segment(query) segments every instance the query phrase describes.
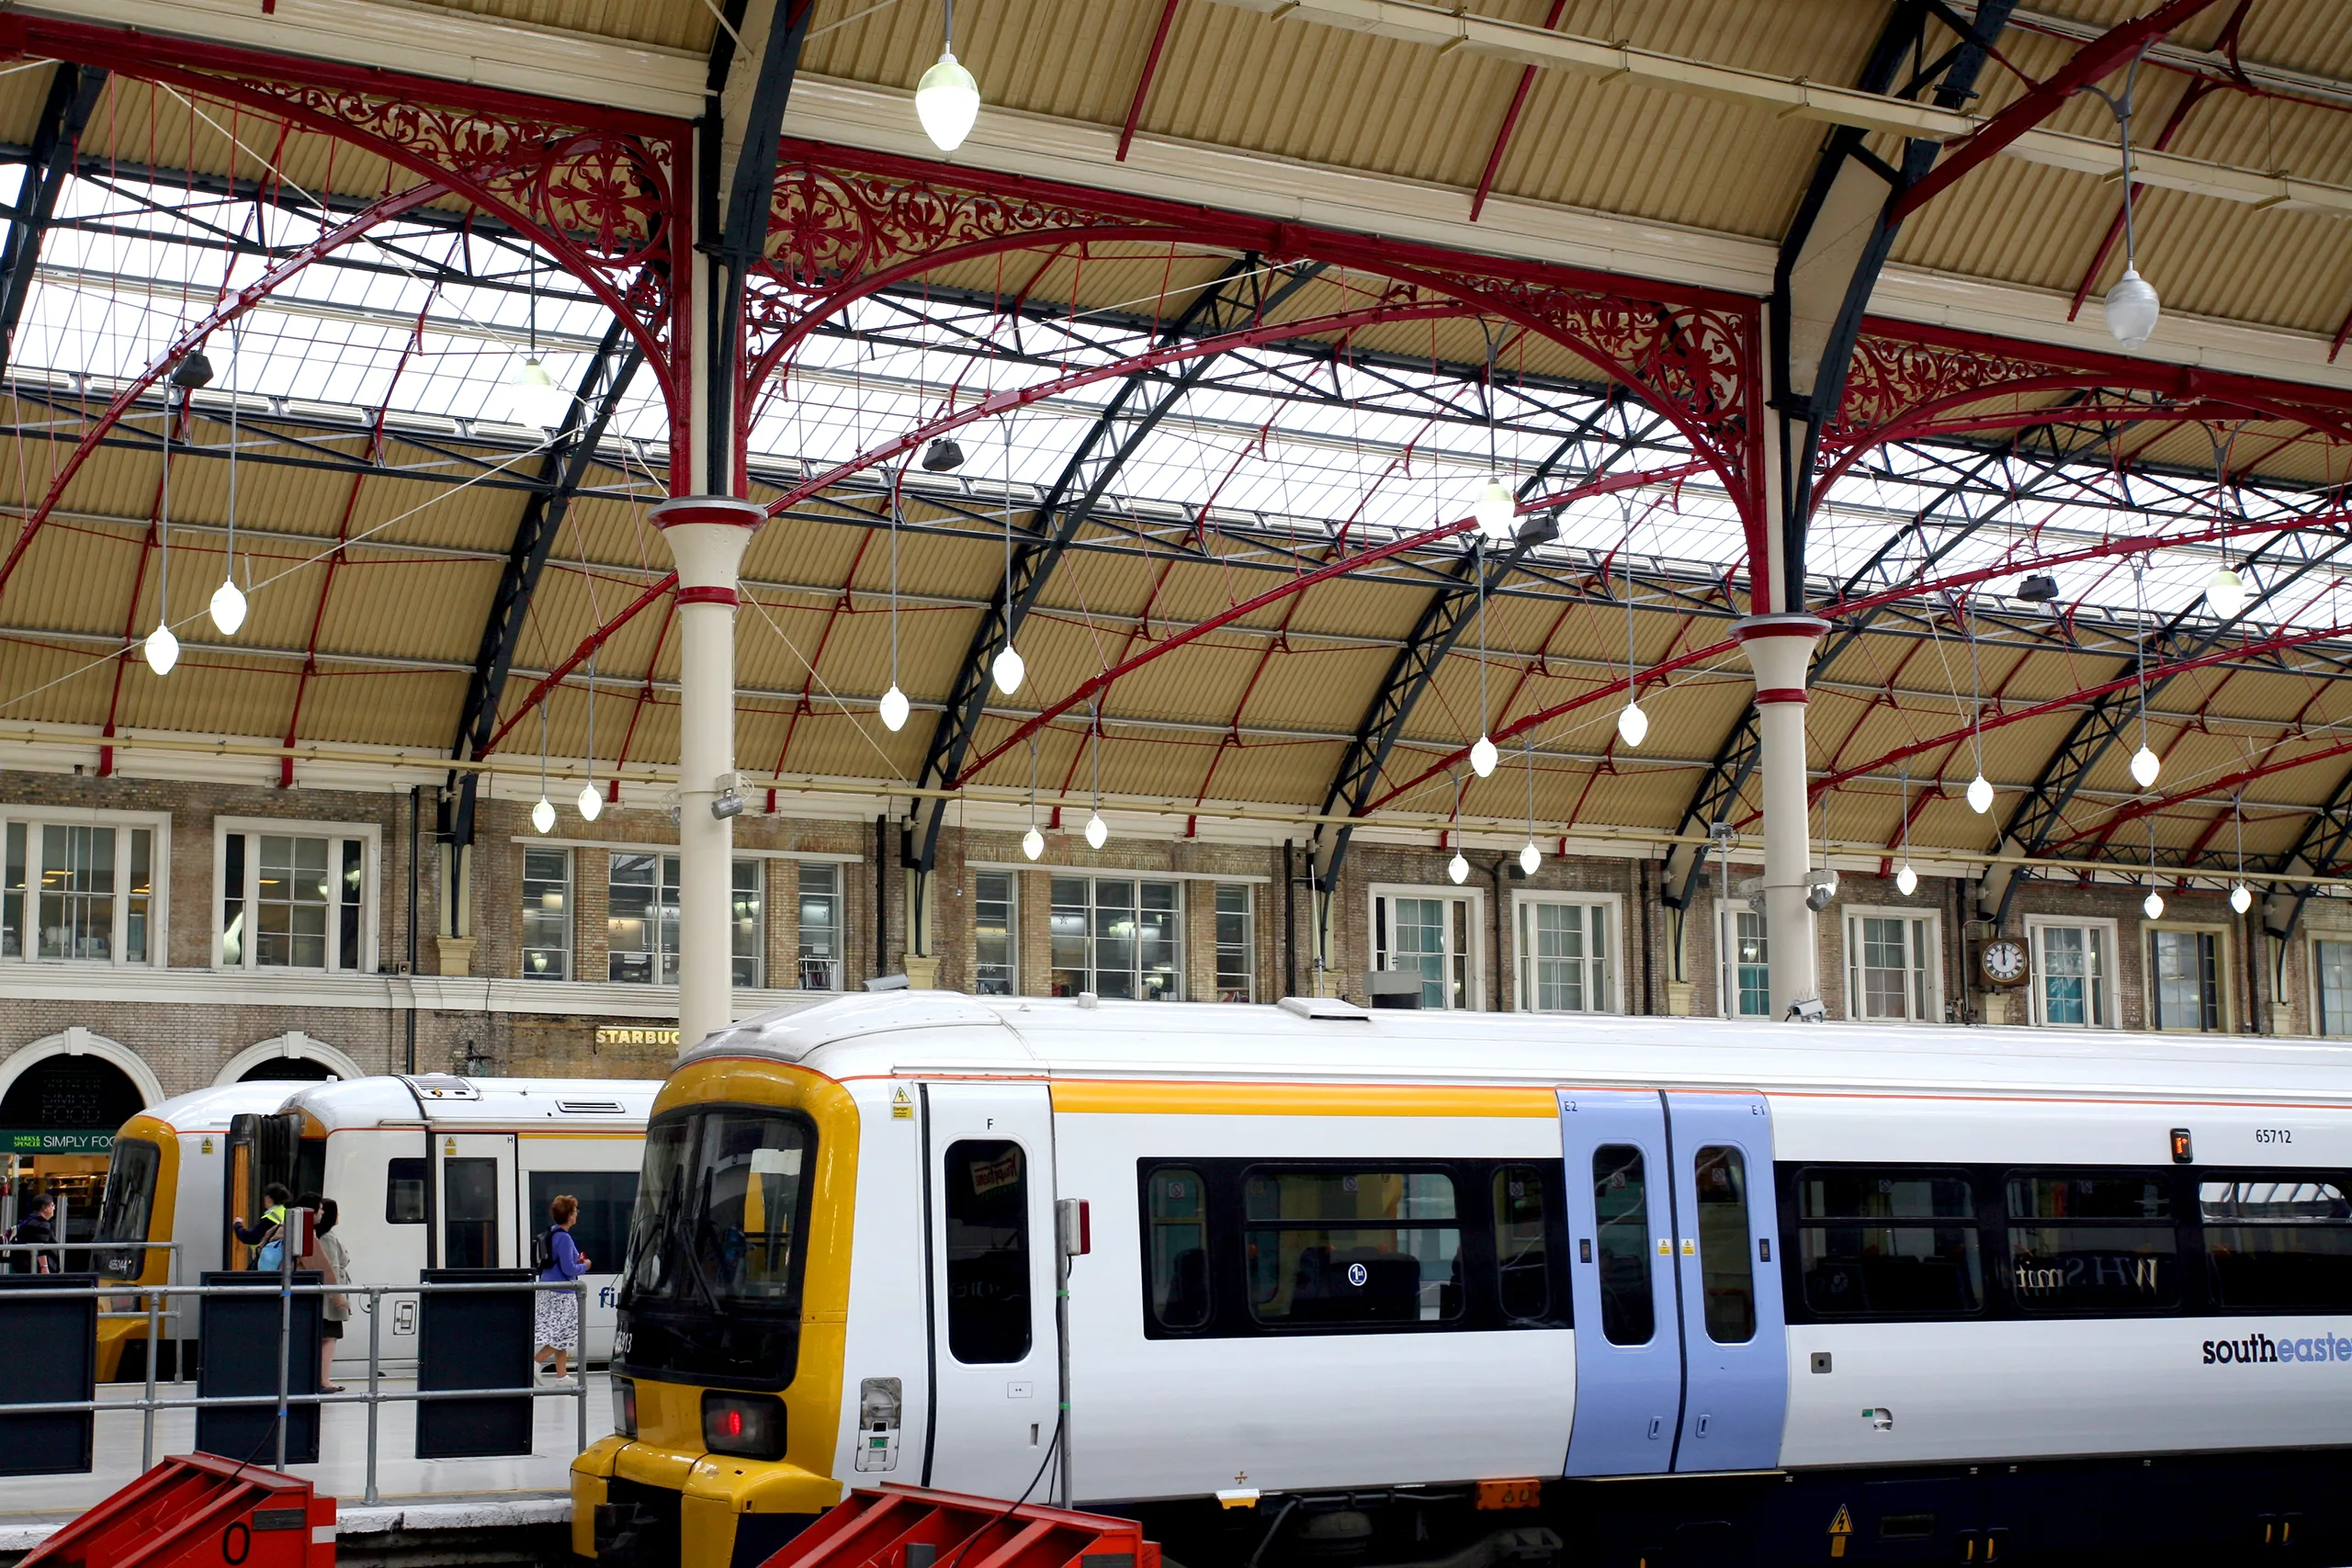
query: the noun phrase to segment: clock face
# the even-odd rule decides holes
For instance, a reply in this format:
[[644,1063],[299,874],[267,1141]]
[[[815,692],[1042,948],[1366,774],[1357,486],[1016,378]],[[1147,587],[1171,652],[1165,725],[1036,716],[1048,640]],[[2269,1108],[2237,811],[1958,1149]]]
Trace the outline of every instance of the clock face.
[[2028,964],[2027,953],[2022,943],[2013,939],[1997,939],[1984,944],[1981,952],[1981,966],[1986,978],[1998,985],[2016,985],[2026,977]]

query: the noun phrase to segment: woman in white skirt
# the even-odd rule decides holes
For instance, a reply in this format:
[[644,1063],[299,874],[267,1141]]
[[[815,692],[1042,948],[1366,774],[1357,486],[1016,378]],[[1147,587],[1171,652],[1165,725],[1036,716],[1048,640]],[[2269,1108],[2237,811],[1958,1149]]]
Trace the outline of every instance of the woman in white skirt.
[[[538,1347],[534,1359],[545,1364],[551,1357],[556,1377],[567,1376],[567,1357],[580,1351],[582,1328],[579,1298],[573,1291],[542,1291],[536,1292],[535,1334]],[[578,1201],[572,1195],[557,1195],[549,1201],[549,1229],[537,1239],[534,1251],[539,1264],[538,1280],[550,1283],[571,1283],[585,1275],[592,1260],[581,1254],[570,1233],[578,1217]]]

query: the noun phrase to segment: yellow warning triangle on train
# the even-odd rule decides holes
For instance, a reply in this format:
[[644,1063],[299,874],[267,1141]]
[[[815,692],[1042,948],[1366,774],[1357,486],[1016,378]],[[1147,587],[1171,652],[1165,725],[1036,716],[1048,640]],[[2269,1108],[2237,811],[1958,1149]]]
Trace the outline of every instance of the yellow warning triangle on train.
[[1841,1504],[1828,1528],[1828,1533],[1840,1536],[1850,1535],[1854,1530],[1849,1508]]

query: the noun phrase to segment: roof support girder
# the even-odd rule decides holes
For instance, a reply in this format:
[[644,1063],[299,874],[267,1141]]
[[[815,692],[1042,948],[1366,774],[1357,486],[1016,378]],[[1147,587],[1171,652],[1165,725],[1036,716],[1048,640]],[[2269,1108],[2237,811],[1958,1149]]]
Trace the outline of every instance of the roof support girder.
[[77,144],[109,76],[106,69],[60,61],[55,66],[33,140],[17,205],[10,214],[5,246],[0,246],[0,373],[13,362],[13,342],[38,265],[42,240],[62,190],[72,177]]

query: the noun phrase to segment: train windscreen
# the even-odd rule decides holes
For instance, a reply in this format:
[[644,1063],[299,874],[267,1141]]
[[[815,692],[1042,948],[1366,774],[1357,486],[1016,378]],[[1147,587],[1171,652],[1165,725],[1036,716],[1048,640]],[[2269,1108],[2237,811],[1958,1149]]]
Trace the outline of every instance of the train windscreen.
[[[161,1160],[160,1146],[148,1139],[119,1138],[114,1142],[95,1238],[97,1243],[142,1243],[148,1241]],[[98,1270],[113,1278],[132,1279],[139,1277],[145,1249],[126,1245],[96,1254]]]

